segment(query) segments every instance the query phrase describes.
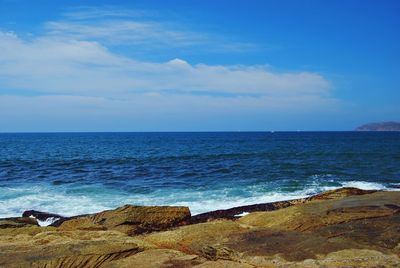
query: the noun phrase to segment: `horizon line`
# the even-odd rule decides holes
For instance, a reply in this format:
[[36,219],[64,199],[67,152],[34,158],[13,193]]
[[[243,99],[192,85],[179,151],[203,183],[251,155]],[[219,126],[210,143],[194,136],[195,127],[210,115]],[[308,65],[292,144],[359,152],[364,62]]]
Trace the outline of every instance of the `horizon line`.
[[88,133],[86,134],[97,133],[285,133],[292,132],[290,133],[304,132],[302,133],[309,132],[398,132],[396,131],[376,131],[370,130],[366,131],[352,130],[242,130],[214,130],[210,131],[204,130],[197,131],[0,131],[0,134],[75,134],[83,134]]

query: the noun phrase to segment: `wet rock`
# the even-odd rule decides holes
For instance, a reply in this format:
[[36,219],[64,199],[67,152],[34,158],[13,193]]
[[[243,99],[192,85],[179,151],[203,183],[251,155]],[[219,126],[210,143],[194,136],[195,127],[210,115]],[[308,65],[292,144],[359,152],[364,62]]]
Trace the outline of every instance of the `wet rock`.
[[60,219],[65,217],[52,213],[44,212],[33,210],[26,210],[28,211],[24,211],[22,215],[24,217],[31,217],[31,216],[41,221],[45,221],[49,218],[56,218]]
[[59,228],[62,230],[116,230],[131,235],[155,231],[159,231],[185,224],[189,222],[190,218],[190,210],[186,207],[153,206],[139,206],[125,205],[125,206],[112,210],[105,211],[89,216],[75,218],[64,221]]
[[245,213],[268,211],[272,211],[316,200],[321,200],[340,199],[348,196],[361,195],[377,192],[376,190],[364,190],[356,188],[350,187],[345,187],[338,189],[332,190],[306,198],[295,199],[293,200],[281,201],[266,203],[243,206],[226,209],[219,210],[208,212],[196,215],[191,217],[191,223],[200,223],[218,219],[227,219],[234,220],[240,218],[238,215]]
[[38,223],[36,219],[29,217],[14,217],[12,218],[6,218],[0,219],[0,229],[5,228],[17,228],[33,226],[38,226]]
[[67,218],[60,215],[52,213],[44,212],[33,210],[26,210],[28,211],[24,211],[22,215],[24,217],[32,217],[38,220],[42,225],[46,225],[47,226],[52,224],[57,221],[61,220],[65,220]]
[[268,203],[258,204],[243,206],[227,209],[213,211],[200,214],[192,216],[191,221],[192,224],[205,222],[214,220],[219,219],[227,219],[234,220],[238,219],[240,214],[247,213],[265,211],[271,211],[283,208],[302,203],[306,202],[306,199],[294,199],[296,200],[281,201]]

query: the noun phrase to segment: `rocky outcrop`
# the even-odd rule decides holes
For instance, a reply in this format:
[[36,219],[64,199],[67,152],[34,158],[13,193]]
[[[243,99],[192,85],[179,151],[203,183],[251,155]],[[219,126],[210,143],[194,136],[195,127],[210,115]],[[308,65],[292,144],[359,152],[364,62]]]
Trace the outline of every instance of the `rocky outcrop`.
[[6,218],[0,219],[0,229],[7,228],[17,228],[31,226],[39,226],[37,221],[35,218],[27,217],[15,217],[13,218]]
[[185,224],[189,221],[191,216],[190,211],[187,207],[149,206],[139,206],[125,205],[125,206],[112,210],[105,211],[88,216],[73,218],[65,221],[59,226],[60,230],[70,231],[73,230],[116,230],[131,235],[155,231],[159,231]]
[[127,236],[119,232],[113,231],[97,232],[99,231],[83,231],[65,232],[57,230],[53,227],[47,228],[42,227],[40,232],[33,232],[24,228],[20,228],[22,234],[16,236],[1,234],[0,245],[0,267],[99,267],[108,262],[128,257],[151,247],[141,241]]
[[52,213],[44,212],[33,210],[26,210],[28,211],[24,211],[22,215],[24,217],[30,217],[43,222],[49,222],[49,224],[58,221],[63,221],[67,219],[67,218],[57,214]]
[[400,267],[400,192],[366,191],[353,188],[343,188],[296,201],[248,206],[244,209],[265,209],[240,217],[224,217],[243,210],[220,212],[206,215],[204,222],[194,223],[193,217],[189,222],[190,214],[187,208],[177,207],[146,207],[126,206],[116,209],[65,221],[58,227],[39,227],[34,224],[0,229],[0,267],[247,267]]
[[[146,235],[142,239],[153,244],[183,251],[189,254],[196,254],[210,260],[227,260],[246,263],[254,266],[271,267],[282,265],[292,265],[298,267],[310,267],[318,267],[322,263],[328,267],[356,267],[365,266],[369,267],[369,263],[378,262],[384,267],[389,267],[389,263],[399,265],[400,241],[400,215],[399,211],[400,199],[400,192],[377,192],[368,194],[342,197],[331,199],[335,192],[330,192],[328,200],[321,200],[322,196],[296,205],[268,212],[254,212],[235,221],[221,220],[186,226],[170,231]],[[364,250],[370,250],[371,256],[358,258],[358,254],[366,255]],[[335,256],[335,260],[330,260],[331,256]],[[353,191],[341,191],[349,193]]]
[[306,198],[275,202],[242,206],[229,209],[213,211],[196,215],[191,218],[191,223],[198,223],[205,222],[218,219],[229,219],[233,220],[239,218],[241,214],[246,213],[266,211],[271,211],[284,208],[295,205],[315,200],[320,200],[337,199],[353,195],[362,195],[376,192],[376,190],[364,190],[351,187],[345,187],[343,188],[329,191]]

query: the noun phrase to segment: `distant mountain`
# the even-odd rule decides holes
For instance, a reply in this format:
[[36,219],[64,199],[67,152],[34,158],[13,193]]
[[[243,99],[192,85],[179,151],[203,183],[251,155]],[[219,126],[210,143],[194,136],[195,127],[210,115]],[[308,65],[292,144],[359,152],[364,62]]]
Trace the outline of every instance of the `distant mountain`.
[[375,123],[369,123],[356,128],[355,130],[358,131],[400,131],[400,122],[377,122]]

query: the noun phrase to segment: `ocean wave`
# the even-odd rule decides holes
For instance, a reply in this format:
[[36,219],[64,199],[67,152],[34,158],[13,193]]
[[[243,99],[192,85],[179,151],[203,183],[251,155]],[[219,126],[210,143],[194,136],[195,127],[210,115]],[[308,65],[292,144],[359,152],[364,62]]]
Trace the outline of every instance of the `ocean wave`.
[[151,193],[135,194],[128,195],[114,189],[110,189],[100,185],[96,185],[83,187],[78,191],[72,191],[67,186],[61,190],[51,185],[42,185],[38,186],[26,185],[15,187],[6,187],[1,190],[7,198],[0,201],[0,217],[11,217],[20,216],[23,211],[32,209],[42,211],[54,213],[67,216],[99,212],[107,209],[112,209],[125,204],[146,205],[167,205],[188,206],[193,215],[210,211],[247,205],[303,198],[307,197],[314,194],[343,187],[354,187],[367,190],[400,190],[399,188],[392,188],[381,183],[362,181],[344,181],[337,183],[337,186],[328,186],[316,182],[301,189],[295,191],[289,192],[271,188],[268,192],[254,191],[254,187],[249,187],[245,189],[235,188],[224,188],[200,191],[192,190],[181,191],[177,190],[173,191],[160,189]]
[[54,188],[46,186],[41,186],[23,185],[25,186],[3,188],[2,191],[9,198],[0,200],[0,218],[21,216],[25,210],[35,210],[47,212],[53,212],[61,215],[70,216],[82,214],[91,213],[113,208],[114,207],[108,207],[102,202],[98,202],[101,200],[96,200],[96,196],[72,196],[68,195],[63,192],[57,192]]
[[374,182],[360,181],[350,181],[346,182],[343,182],[341,186],[344,187],[353,187],[365,190],[399,190],[399,189],[387,187],[383,184]]

